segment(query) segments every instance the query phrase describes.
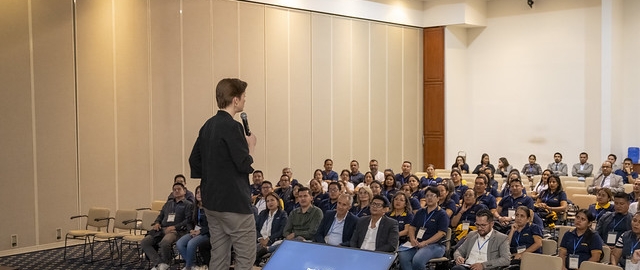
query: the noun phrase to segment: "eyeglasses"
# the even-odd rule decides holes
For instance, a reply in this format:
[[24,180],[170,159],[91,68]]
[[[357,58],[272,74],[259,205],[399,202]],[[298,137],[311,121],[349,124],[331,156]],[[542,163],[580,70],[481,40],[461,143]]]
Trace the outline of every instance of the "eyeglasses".
[[482,228],[489,226],[490,224],[489,223],[485,224],[481,224],[476,222],[475,225],[478,227],[484,227]]
[[370,204],[371,208],[381,208],[383,207],[383,203],[372,203]]

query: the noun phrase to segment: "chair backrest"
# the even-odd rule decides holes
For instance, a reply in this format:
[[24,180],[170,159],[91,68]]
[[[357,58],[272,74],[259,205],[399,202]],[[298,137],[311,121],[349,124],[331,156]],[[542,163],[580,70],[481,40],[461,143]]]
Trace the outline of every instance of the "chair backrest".
[[574,205],[576,205],[581,209],[588,209],[588,207],[592,204],[596,202],[596,197],[595,195],[577,194],[573,194],[570,198]]
[[592,176],[590,177],[586,177],[585,180],[585,185],[587,186],[592,185],[594,181],[594,177]]
[[148,210],[143,210],[141,214],[141,220],[140,229],[145,231],[153,229],[152,228],[152,224],[153,224],[160,213],[160,211]]
[[151,210],[157,211],[161,211],[162,209],[162,208],[166,202],[167,201],[158,200],[156,200],[152,202],[151,206]]
[[564,235],[566,232],[571,230],[576,227],[570,226],[556,226],[556,229],[558,229],[558,239],[557,243],[559,244],[562,243],[562,239]]
[[618,266],[608,265],[601,263],[594,262],[590,261],[583,261],[580,266],[578,270],[622,270],[622,268]]
[[625,184],[623,185],[624,187],[624,191],[625,193],[629,193],[633,192],[633,186],[635,185],[631,184]]
[[[100,229],[100,228],[104,228],[106,227],[108,231],[110,210],[108,208],[92,207],[91,207],[88,212],[86,224],[86,228],[87,230],[89,226],[94,227]],[[98,221],[95,220],[98,219],[102,219]]]
[[122,210],[117,210],[116,213],[114,220],[114,226],[113,224],[114,229],[128,230],[132,230],[137,228],[135,222],[131,222],[127,224],[122,223],[128,220],[133,220],[137,218],[137,211],[135,210],[124,210],[120,209]]
[[[451,228],[448,228],[447,233],[445,237],[446,241],[447,239],[445,246],[445,251],[449,251],[449,250],[451,247],[452,232]],[[446,257],[446,252],[445,255]]]
[[560,176],[560,178],[563,184],[566,181],[579,181],[578,178],[579,177],[569,176]]
[[610,262],[611,250],[609,246],[605,245],[603,245],[603,256],[600,262],[605,264],[609,264]]
[[542,253],[546,255],[555,255],[557,252],[558,245],[556,241],[549,239],[542,239]]
[[574,194],[588,194],[587,192],[587,188],[585,187],[568,187],[564,188],[564,190],[567,195],[568,198],[572,198],[570,197]]
[[557,269],[562,269],[562,260],[560,257],[541,254],[525,252],[522,256],[520,267],[520,269],[525,270],[547,269],[551,270],[552,269],[556,270]]
[[584,188],[586,187],[584,182],[576,181],[563,181],[562,184],[564,188],[571,187],[580,187]]

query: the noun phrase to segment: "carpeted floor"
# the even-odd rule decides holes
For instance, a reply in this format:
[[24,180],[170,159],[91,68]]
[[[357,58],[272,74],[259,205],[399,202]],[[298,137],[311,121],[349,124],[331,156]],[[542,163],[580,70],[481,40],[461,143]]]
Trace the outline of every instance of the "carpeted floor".
[[[94,261],[90,263],[82,261],[82,245],[72,246],[67,248],[67,261],[63,260],[64,248],[59,248],[20,254],[10,256],[0,257],[0,266],[6,266],[17,267],[21,270],[69,270],[82,269],[93,270],[116,269],[149,269],[148,262],[145,260],[141,261],[138,256],[135,247],[130,248],[125,246],[123,250],[122,266],[112,266],[109,254],[109,248],[106,242],[96,242],[94,249]],[[173,265],[171,269],[181,269],[181,265]],[[120,264],[118,260],[115,264]],[[76,259],[68,259],[70,258],[78,258]]]

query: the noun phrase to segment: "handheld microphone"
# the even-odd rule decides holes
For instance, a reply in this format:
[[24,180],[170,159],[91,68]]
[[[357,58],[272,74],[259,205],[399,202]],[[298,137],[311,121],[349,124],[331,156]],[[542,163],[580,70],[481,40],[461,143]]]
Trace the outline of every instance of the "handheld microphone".
[[242,112],[240,116],[242,120],[244,128],[245,134],[246,136],[250,136],[251,134],[248,123],[247,114],[244,112]]

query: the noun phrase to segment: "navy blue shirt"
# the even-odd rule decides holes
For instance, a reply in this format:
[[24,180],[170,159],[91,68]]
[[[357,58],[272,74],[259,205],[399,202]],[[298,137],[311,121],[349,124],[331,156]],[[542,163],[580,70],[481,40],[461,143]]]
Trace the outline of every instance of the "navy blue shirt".
[[579,255],[579,264],[590,259],[592,250],[598,250],[602,251],[603,247],[603,243],[602,240],[598,234],[592,231],[590,237],[586,237],[586,233],[580,236],[577,235],[574,228],[574,230],[566,232],[563,237],[560,246],[561,248],[565,248],[567,251],[567,257],[565,260],[565,267],[569,270],[569,255]]
[[476,201],[487,206],[488,209],[492,210],[497,208],[497,204],[496,199],[493,195],[489,194],[489,192],[485,192],[487,193],[481,195],[478,197],[477,197]]
[[419,188],[423,188],[429,186],[438,186],[436,185],[442,181],[443,180],[439,177],[433,178],[429,178],[425,176],[422,176],[419,182]]
[[337,205],[337,201],[334,203],[332,203],[330,198],[326,198],[328,199],[323,200],[318,207],[323,211],[323,215],[326,211],[331,210],[335,210],[335,209]]
[[411,224],[415,229],[416,237],[420,228],[425,228],[425,232],[422,238],[416,240],[423,241],[428,239],[435,235],[437,232],[441,231],[446,233],[449,225],[450,220],[448,216],[445,211],[439,207],[428,213],[426,207],[417,212]]
[[363,208],[361,208],[357,206],[352,206],[349,212],[353,214],[359,218],[365,216],[369,216],[371,215],[369,206],[367,206]]
[[533,200],[529,197],[524,194],[517,198],[514,198],[511,196],[506,197],[501,200],[498,205],[502,207],[502,209],[501,213],[499,213],[502,217],[508,216],[508,210],[517,208],[519,206],[525,206],[531,209],[533,209]]
[[609,206],[605,208],[596,209],[595,204],[593,204],[589,206],[588,211],[592,213],[596,218],[596,221],[598,221],[605,213],[614,211],[614,207],[613,204],[609,204]]
[[617,240],[615,247],[623,250],[622,251],[621,257],[619,261],[619,265],[624,269],[626,264],[626,259],[631,258],[634,251],[640,249],[640,239],[637,238],[636,234],[629,230],[621,235]]
[[322,174],[323,180],[331,180],[338,181],[338,176],[337,172],[336,172],[332,170],[333,171],[331,171],[327,173],[326,171],[322,171]]
[[[411,213],[406,213],[406,212],[400,215],[395,215],[395,213],[390,212],[386,214],[386,215],[394,219],[398,222],[398,228],[399,232],[404,230],[406,225],[410,225],[414,218],[414,214],[410,212]],[[400,236],[400,244],[404,243],[404,242],[408,241],[408,236]]]
[[[629,184],[628,179],[628,174],[624,170],[620,169],[619,169],[614,172],[614,173],[622,177],[623,181],[625,184]],[[632,179],[637,179],[638,177],[638,173],[634,171],[631,172]],[[633,184],[632,182],[631,184]]]
[[324,192],[326,193],[320,193],[315,196],[314,195],[313,203],[316,207],[320,207],[323,200],[328,199],[329,199],[329,197],[328,193]]
[[456,204],[459,203],[459,199],[463,197],[464,193],[468,190],[468,186],[464,185],[461,184],[461,185],[454,187],[454,190],[456,194],[458,199],[453,201],[457,202],[456,203]]
[[398,189],[396,188],[394,188],[390,190],[383,190],[381,191],[381,195],[386,196],[389,201],[392,202],[393,197],[398,191]]
[[350,182],[354,184],[354,186],[356,186],[364,181],[364,175],[362,173],[358,172],[355,175],[351,173],[350,176]]
[[[481,203],[477,202],[477,203],[473,205],[473,206],[463,213],[462,214],[459,222],[462,223],[465,221],[469,221],[469,225],[471,226],[475,226],[476,216],[477,212],[483,209],[488,209],[487,206]],[[462,207],[459,207],[455,213],[456,216],[460,211],[461,211]]]
[[446,210],[448,209],[452,211],[452,215],[454,212],[455,214],[457,210],[456,203],[451,199],[447,200],[445,200],[442,204],[438,205],[444,210]]
[[425,197],[425,195],[423,191],[422,190],[418,190],[414,192],[413,192],[411,196],[411,198],[417,199],[419,201]]
[[422,208],[420,203],[419,200],[418,200],[414,198],[409,198],[410,204],[412,208],[413,211],[416,211]]
[[[542,238],[542,230],[537,224],[531,223],[533,224],[527,224],[520,232],[516,231],[513,234],[510,245],[510,249],[512,254],[517,253],[517,248],[520,246],[524,246],[528,248],[535,243],[534,236],[538,236],[538,237]],[[542,253],[542,248],[540,248],[534,252],[537,253]]]
[[396,183],[400,183],[397,185],[400,186],[406,183],[408,183],[408,178],[412,175],[410,174],[405,177],[400,173],[398,174],[396,174],[395,177]]
[[562,201],[567,201],[567,196],[565,192],[564,191],[554,192],[556,193],[551,193],[549,189],[542,191],[540,195],[538,197],[541,201],[543,203],[550,207],[558,207],[560,206]]

